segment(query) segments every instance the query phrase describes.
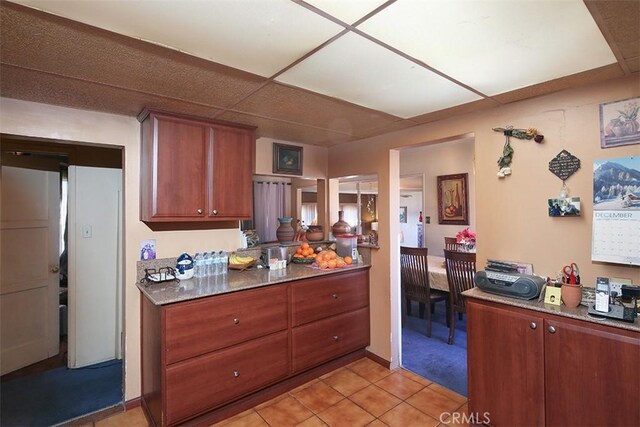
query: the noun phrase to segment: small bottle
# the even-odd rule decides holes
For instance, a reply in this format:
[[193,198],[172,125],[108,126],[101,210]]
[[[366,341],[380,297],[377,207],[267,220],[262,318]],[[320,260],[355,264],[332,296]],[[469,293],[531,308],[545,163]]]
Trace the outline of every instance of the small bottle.
[[423,215],[421,210],[419,214],[418,222],[421,223],[423,222]]
[[195,272],[194,276],[198,278],[205,277],[206,274],[203,255],[200,253],[196,253],[194,260],[195,268],[194,266]]
[[228,253],[226,252],[221,251],[221,263],[222,275],[227,274],[228,270]]
[[205,272],[204,276],[211,276],[212,274],[212,266],[213,260],[211,254],[207,252],[205,252],[203,257],[204,261],[204,268]]

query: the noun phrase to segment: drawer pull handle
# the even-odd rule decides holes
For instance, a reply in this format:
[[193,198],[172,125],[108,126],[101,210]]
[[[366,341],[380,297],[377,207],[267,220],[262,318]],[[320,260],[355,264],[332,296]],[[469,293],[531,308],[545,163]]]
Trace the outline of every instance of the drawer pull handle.
[[339,337],[336,335],[334,335],[333,338],[334,341],[338,341]]
[[218,213],[218,212],[215,208],[212,212],[212,215],[217,215]]
[[534,322],[530,322],[529,326],[530,326],[531,329],[535,330],[537,328],[537,324]]
[[554,326],[549,326],[548,331],[550,332],[548,333],[555,334],[556,330]]
[[236,323],[236,325],[240,323],[240,322],[239,318],[234,318],[233,321],[235,325]]
[[234,377],[236,378],[240,376],[240,375],[239,371],[235,370],[233,372]]
[[204,213],[203,212],[202,209],[197,209],[197,213],[200,214]]
[[338,295],[334,293],[333,295],[332,293],[332,298],[334,299],[338,299]]

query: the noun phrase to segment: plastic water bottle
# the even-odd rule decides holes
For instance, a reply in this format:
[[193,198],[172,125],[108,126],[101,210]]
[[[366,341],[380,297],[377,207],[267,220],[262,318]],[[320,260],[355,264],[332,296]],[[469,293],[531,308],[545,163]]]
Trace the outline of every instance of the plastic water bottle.
[[221,272],[223,275],[228,273],[228,253],[226,252],[221,251],[220,253],[221,259]]
[[211,266],[213,261],[212,258],[211,254],[207,252],[205,252],[203,257],[204,263],[204,273],[203,277],[210,276],[211,274]]
[[218,254],[215,250],[211,252],[212,260],[212,275],[216,276],[220,274],[220,266],[219,268],[220,263],[220,259]]
[[205,270],[204,258],[202,254],[197,252],[194,258],[195,267],[195,272],[194,276],[198,278],[205,277],[206,274],[204,270]]

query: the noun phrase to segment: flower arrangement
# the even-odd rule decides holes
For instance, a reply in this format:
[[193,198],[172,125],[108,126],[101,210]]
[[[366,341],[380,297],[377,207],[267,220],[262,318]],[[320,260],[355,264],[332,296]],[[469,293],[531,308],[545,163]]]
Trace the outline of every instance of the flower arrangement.
[[476,233],[472,231],[468,228],[465,229],[460,231],[459,231],[456,236],[456,240],[458,243],[471,244],[475,244],[476,240]]

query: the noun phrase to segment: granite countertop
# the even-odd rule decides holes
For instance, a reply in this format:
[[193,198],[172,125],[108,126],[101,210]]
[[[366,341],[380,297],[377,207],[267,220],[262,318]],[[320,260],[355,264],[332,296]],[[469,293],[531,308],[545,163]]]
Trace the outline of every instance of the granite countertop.
[[229,270],[227,274],[202,278],[194,278],[178,282],[172,281],[157,283],[141,283],[139,279],[144,276],[139,277],[136,285],[145,296],[155,305],[163,305],[200,298],[280,283],[332,274],[336,274],[368,268],[371,264],[356,264],[346,268],[331,270],[323,270],[312,268],[306,265],[292,263],[288,265],[286,269],[276,270],[252,268],[244,271]]
[[631,323],[613,319],[601,319],[590,316],[587,312],[587,307],[580,305],[574,308],[571,308],[564,305],[558,306],[547,304],[536,299],[530,300],[523,300],[494,294],[483,291],[478,288],[473,288],[462,293],[468,298],[475,298],[513,306],[575,319],[633,331],[640,332],[640,322],[637,317],[635,322]]

